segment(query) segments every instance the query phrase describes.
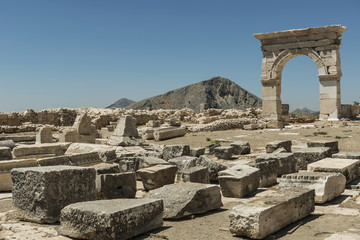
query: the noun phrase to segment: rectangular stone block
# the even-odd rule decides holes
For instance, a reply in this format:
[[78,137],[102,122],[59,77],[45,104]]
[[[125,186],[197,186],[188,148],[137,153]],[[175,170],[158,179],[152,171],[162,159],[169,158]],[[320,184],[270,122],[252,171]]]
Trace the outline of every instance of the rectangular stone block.
[[48,166],[65,165],[71,165],[71,162],[69,156],[64,155],[60,156],[50,157],[38,159],[36,161],[39,166]]
[[221,159],[230,160],[232,159],[233,151],[234,148],[231,146],[222,146],[214,148],[214,153],[217,158]]
[[12,183],[10,171],[14,168],[34,167],[36,167],[37,166],[36,159],[19,159],[17,160],[0,161],[0,192],[3,191],[11,191],[12,189]]
[[276,174],[278,177],[283,175],[286,174],[293,173],[297,172],[298,168],[297,167],[297,162],[293,154],[291,153],[272,153],[270,154],[265,154],[257,157],[256,160],[257,163],[275,160],[277,164],[277,169]]
[[320,160],[331,156],[331,152],[330,148],[320,147],[313,147],[309,148],[305,148],[300,150],[293,151],[294,156],[297,162],[297,165],[299,170],[306,170],[308,165],[309,164]]
[[332,157],[335,158],[351,159],[360,159],[360,152],[338,152],[340,153],[333,154]]
[[173,184],[175,181],[175,177],[178,169],[176,166],[172,165],[157,165],[155,166],[141,169],[137,171],[137,173],[140,177],[145,189],[150,190],[161,187],[168,184]]
[[309,172],[335,172],[342,173],[346,178],[346,182],[348,183],[357,178],[360,176],[360,172],[359,168],[360,164],[360,160],[347,159],[333,158],[326,158],[324,159],[308,165],[307,170]]
[[284,150],[287,152],[291,152],[291,148],[292,144],[291,140],[286,140],[284,141],[275,141],[267,143],[265,147],[266,149],[266,153],[271,153],[280,148],[286,149]]
[[178,157],[183,156],[189,156],[190,154],[190,149],[189,145],[168,145],[164,147],[163,152],[163,159],[167,161],[167,160]]
[[19,212],[22,218],[35,222],[52,223],[59,221],[61,209],[69,204],[77,202],[94,200],[96,199],[95,186],[95,170],[91,168],[87,168],[70,166],[50,166],[46,167],[16,168],[11,171],[11,176],[13,183],[13,205]]
[[193,167],[182,170],[180,174],[182,183],[183,182],[192,182],[209,184],[210,183],[209,176],[209,172],[207,167],[195,166],[197,167]]
[[218,179],[219,179],[220,186],[223,196],[228,197],[235,197],[240,198],[245,196],[255,191],[259,187],[260,179],[260,170],[256,168],[245,165],[237,165],[224,171],[220,171]]
[[252,166],[259,169],[260,171],[260,183],[259,187],[265,187],[270,186],[277,183],[277,182],[278,162],[275,160],[271,160],[267,161],[256,161]]
[[54,154],[58,156],[59,155],[64,155],[66,151],[70,145],[70,143],[43,143],[45,144],[27,145],[22,145],[18,146],[13,149],[13,156],[17,158],[25,156],[33,155]]
[[314,194],[315,196],[314,190],[310,190],[297,188],[291,189],[284,189],[273,192],[261,198],[255,199],[247,203],[233,207],[233,208],[229,215],[230,221],[230,232],[236,235],[245,236],[254,239],[262,239],[290,224],[311,214],[314,210]]
[[0,161],[3,160],[8,160],[12,159],[12,153],[10,147],[6,147],[0,146]]
[[280,189],[285,188],[296,188],[315,189],[315,203],[319,203],[319,204],[327,202],[341,195],[341,193],[345,191],[346,180],[345,176],[340,173],[312,172],[303,172],[299,173],[292,173],[294,174],[283,175],[280,181],[279,186]]
[[323,141],[318,141],[308,142],[307,145],[309,148],[312,147],[329,147],[332,153],[337,153],[339,152],[338,145],[338,141],[331,141],[321,140]]
[[96,144],[80,143],[72,143],[67,150],[65,154],[68,155],[78,154],[83,153],[97,152],[101,160],[106,162],[107,161],[111,161],[116,159],[116,147],[105,145]]
[[241,155],[250,154],[250,150],[251,151],[249,142],[245,141],[237,141],[233,142],[229,145],[233,147],[233,154],[237,155]]
[[129,239],[157,228],[161,227],[163,224],[163,204],[162,200],[150,199],[115,199],[111,200],[103,200],[75,203],[64,208],[61,212],[61,225],[59,229],[59,233],[72,238],[109,240],[116,239]]
[[125,198],[134,198],[136,193],[136,182],[135,173],[131,172],[127,172],[125,173],[112,173],[100,174],[96,176],[96,189],[97,199],[104,199]]

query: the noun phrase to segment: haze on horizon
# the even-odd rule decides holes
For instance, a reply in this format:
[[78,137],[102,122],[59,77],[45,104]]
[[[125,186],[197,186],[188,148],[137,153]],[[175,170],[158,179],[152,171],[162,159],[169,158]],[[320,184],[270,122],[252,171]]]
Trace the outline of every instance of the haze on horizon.
[[[0,98],[0,112],[21,111],[28,109],[40,110],[48,108],[71,107],[106,107],[120,98],[127,98],[135,101],[161,94],[171,90],[218,76],[227,78],[261,98],[261,84],[260,80],[262,55],[259,41],[253,37],[254,33],[279,31],[283,30],[340,24],[349,28],[343,34],[340,52],[343,76],[341,82],[342,104],[350,104],[354,101],[359,101],[360,80],[357,73],[359,62],[360,45],[357,43],[360,38],[360,2],[356,0],[338,1],[303,1],[299,4],[293,4],[289,1],[281,0],[275,2],[226,0],[172,1],[159,0],[153,1],[89,1],[3,0],[0,4],[0,20],[2,24],[2,36],[0,68],[1,91]],[[319,110],[319,85],[316,64],[309,58],[302,55],[291,60],[285,65],[282,76],[282,102],[289,104],[291,110],[306,107],[312,110]]]

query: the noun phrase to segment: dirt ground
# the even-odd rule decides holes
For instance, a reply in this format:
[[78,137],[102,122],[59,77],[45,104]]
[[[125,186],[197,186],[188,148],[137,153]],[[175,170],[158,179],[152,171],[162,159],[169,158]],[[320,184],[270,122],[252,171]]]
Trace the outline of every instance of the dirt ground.
[[[338,140],[340,151],[360,152],[360,126],[342,126],[318,128],[299,126],[292,129],[278,130],[271,130],[267,129],[254,131],[236,130],[213,132],[203,132],[187,134],[183,137],[157,142],[157,144],[188,144],[192,147],[202,147],[208,145],[215,140],[220,140],[223,146],[234,140],[247,141],[251,144],[252,155],[257,155],[265,152],[265,144],[270,141],[281,140],[293,140],[293,149],[304,147],[307,142],[315,140]],[[351,229],[360,229],[360,190],[352,190],[346,189],[342,195],[328,203],[320,205],[316,205],[315,210],[312,214],[305,218],[289,225],[281,230],[266,238],[267,239],[299,240],[308,239],[325,239],[334,233],[341,232]],[[182,240],[192,239],[196,240],[225,239],[249,239],[247,238],[233,236],[228,229],[229,225],[229,213],[232,207],[255,196],[257,192],[244,199],[223,198],[224,206],[218,210],[174,221],[164,221],[163,227],[146,234],[137,237],[134,239],[167,239]],[[43,225],[18,221],[11,217],[4,217],[6,211],[13,210],[10,193],[0,193],[0,240],[5,239],[69,239],[56,234],[57,225]],[[11,216],[11,212],[6,214]],[[272,189],[277,188],[273,185]]]

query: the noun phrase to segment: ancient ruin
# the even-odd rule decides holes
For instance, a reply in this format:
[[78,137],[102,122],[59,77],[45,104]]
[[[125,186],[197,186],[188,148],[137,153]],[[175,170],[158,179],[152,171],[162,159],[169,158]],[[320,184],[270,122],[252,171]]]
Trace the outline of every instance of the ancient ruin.
[[261,76],[261,80],[263,87],[262,93],[263,107],[263,115],[272,121],[275,126],[279,127],[288,123],[286,117],[288,114],[288,106],[282,104],[281,97],[281,81],[282,71],[286,63],[291,59],[297,56],[302,55],[310,57],[315,63],[318,69],[320,86],[320,119],[332,121],[338,120],[341,114],[340,78],[342,77],[340,58],[340,49],[342,33],[348,29],[340,25],[330,25],[330,26],[291,30],[268,33],[259,33],[254,35],[262,44],[261,49],[263,53]]

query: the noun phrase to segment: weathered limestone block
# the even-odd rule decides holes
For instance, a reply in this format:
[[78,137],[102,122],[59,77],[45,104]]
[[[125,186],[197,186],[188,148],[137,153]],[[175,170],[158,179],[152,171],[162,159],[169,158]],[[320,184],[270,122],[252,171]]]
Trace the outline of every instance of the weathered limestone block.
[[65,128],[60,131],[59,138],[59,142],[68,142],[72,143],[79,142],[79,136],[78,131],[72,128]]
[[0,161],[3,160],[8,160],[12,159],[12,153],[10,148],[8,147],[0,147]]
[[233,148],[232,146],[226,147],[227,146],[223,146],[221,147],[217,147],[214,149],[214,153],[216,157],[220,159],[231,160],[232,158],[233,152]]
[[290,224],[311,214],[314,210],[314,190],[301,189],[297,188],[292,188],[290,189],[284,189],[270,193],[262,198],[255,199],[247,203],[233,207],[233,208],[229,215],[230,221],[230,230],[232,234],[248,237],[254,239],[262,239]]
[[162,217],[163,211],[163,204],[161,200],[149,199],[115,199],[111,200],[103,200],[75,203],[65,207],[61,212],[61,225],[59,229],[59,233],[72,238],[112,240],[115,239],[128,239],[160,227],[163,225],[163,221]]
[[12,141],[17,143],[20,142],[35,142],[36,138],[36,136],[34,135],[12,135],[10,136],[0,137],[0,140],[12,140]]
[[81,153],[69,155],[70,161],[72,165],[77,166],[91,166],[97,163],[99,163],[103,162],[100,158],[98,152],[90,152],[86,153]]
[[360,165],[360,160],[347,159],[333,158],[326,158],[319,161],[312,163],[308,165],[307,170],[309,172],[333,172],[342,173],[346,178],[346,183],[348,183],[357,178],[360,176],[360,171],[359,167]]
[[139,170],[139,163],[140,159],[136,157],[123,157],[115,161],[118,162],[120,170],[120,172],[137,172],[135,171]]
[[250,166],[244,165],[237,165],[226,170],[219,172],[219,177],[218,177],[220,184],[222,194],[226,197],[235,197],[240,198],[246,196],[252,192],[256,191],[259,186],[260,180],[260,170],[256,168]]
[[205,156],[200,156],[196,161],[196,165],[198,166],[202,166],[207,168],[209,173],[209,178],[211,182],[217,182],[218,180],[218,174],[219,172],[224,170],[228,168],[227,167],[217,162],[216,162],[209,158]]
[[32,167],[36,167],[37,166],[36,161],[36,159],[20,159],[18,160],[12,160],[0,161],[0,192],[3,191],[11,191],[12,189],[12,183],[10,171],[14,168]]
[[190,149],[189,145],[166,145],[163,150],[163,159],[167,161],[167,160],[178,157],[183,156],[189,156],[190,154]]
[[44,143],[46,144],[28,145],[24,145],[18,146],[13,149],[13,153],[14,157],[18,158],[20,157],[34,155],[50,154],[54,154],[57,156],[66,154],[65,153],[71,144],[69,143]]
[[275,160],[270,160],[264,161],[260,159],[256,159],[254,165],[253,163],[253,167],[258,168],[260,171],[260,183],[259,187],[265,187],[270,186],[277,183],[277,182],[278,162]]
[[286,150],[287,152],[291,152],[291,148],[292,144],[291,140],[286,140],[284,141],[278,141],[268,142],[265,147],[266,147],[266,153],[271,153],[280,148],[282,148]]
[[91,133],[91,118],[85,113],[78,115],[77,116],[74,122],[73,127],[75,129],[76,129],[79,135],[90,135]]
[[83,153],[96,152],[98,153],[99,157],[102,161],[111,161],[116,159],[116,147],[105,145],[96,144],[80,143],[72,143],[69,147],[65,153],[66,155],[70,155]]
[[1,140],[0,143],[0,147],[9,147],[11,150],[16,147],[16,146],[13,140]]
[[249,125],[245,125],[243,126],[244,130],[256,130],[260,127],[256,124],[247,124]]
[[186,129],[181,127],[179,128],[166,129],[162,129],[160,128],[155,130],[153,134],[154,136],[155,141],[159,141],[173,138],[180,137],[184,136],[186,133]]
[[256,162],[262,162],[274,160],[277,162],[277,176],[281,176],[284,174],[294,173],[297,172],[297,162],[293,154],[291,153],[273,153],[269,154],[266,154],[259,156],[256,158]]
[[220,144],[212,144],[208,146],[206,146],[205,153],[206,154],[213,155],[214,153],[214,149],[221,146]]
[[208,168],[199,166],[195,166],[197,167],[191,167],[180,171],[181,179],[182,182],[188,182],[203,183],[208,184],[210,183],[209,176]]
[[196,183],[188,183],[180,183],[176,184],[166,185],[161,188],[156,189],[149,192],[146,197],[149,198],[161,199],[164,203],[164,219],[177,219],[191,215],[204,213],[208,211],[220,208],[223,206],[221,199],[220,188],[216,185]]
[[322,140],[318,141],[308,142],[307,145],[309,148],[312,147],[326,147],[330,148],[332,154],[337,153],[339,152],[338,145],[338,141],[331,141]]
[[175,181],[175,177],[178,170],[179,169],[175,166],[171,165],[158,165],[153,167],[145,168],[141,169],[137,171],[137,173],[141,179],[145,189],[148,190],[156,189],[168,184],[173,184]]
[[146,168],[158,165],[166,165],[170,164],[166,161],[160,158],[156,157],[138,157],[139,161],[139,169],[144,168]]
[[96,199],[95,188],[95,170],[91,168],[87,168],[68,166],[51,166],[47,167],[16,168],[11,171],[11,176],[13,183],[13,187],[12,191],[13,197],[13,206],[19,211],[23,218],[34,222],[53,223],[59,221],[61,209],[69,204],[77,202],[94,200]]
[[340,153],[333,154],[332,157],[335,158],[351,159],[360,159],[360,152],[338,152]]
[[44,166],[48,166],[65,165],[72,165],[70,159],[70,157],[66,155],[62,155],[62,156],[49,157],[38,159],[36,161],[37,164],[42,167]]
[[98,175],[102,174],[115,173],[120,173],[120,169],[118,164],[114,163],[101,163],[99,164],[93,165],[92,168],[94,168],[96,170],[96,174]]
[[200,157],[200,156],[205,154],[205,148],[194,148],[190,149],[190,156],[196,157]]
[[52,143],[52,131],[51,127],[47,126],[45,126],[37,129],[36,136],[36,143]]
[[305,148],[300,150],[297,150],[293,152],[295,158],[297,162],[298,169],[301,170],[306,170],[308,165],[309,164],[331,156],[331,152],[330,148],[318,147],[313,147],[309,148]]
[[139,145],[141,141],[140,142],[141,139],[138,134],[136,123],[136,119],[129,115],[125,115],[120,118],[112,136],[110,138],[108,142],[109,145],[116,146],[130,146]]
[[150,120],[146,123],[146,127],[160,127],[161,123],[162,124],[161,120]]
[[100,174],[96,176],[96,189],[97,199],[104,199],[125,198],[134,198],[136,193],[136,184],[135,173],[129,172],[124,173],[112,173]]
[[327,202],[341,195],[341,193],[345,191],[346,180],[345,176],[340,173],[312,172],[303,172],[299,173],[292,173],[294,174],[283,175],[280,181],[279,186],[280,189],[285,188],[296,188],[315,189],[315,203],[319,203],[319,204]]
[[181,156],[183,157],[179,157],[171,159],[168,162],[169,164],[176,165],[180,171],[181,170],[186,169],[191,167],[195,167],[197,163],[197,159],[199,158],[187,156]]
[[241,155],[250,154],[250,150],[251,151],[249,142],[245,141],[237,141],[233,142],[229,145],[233,147],[233,154],[237,155]]

